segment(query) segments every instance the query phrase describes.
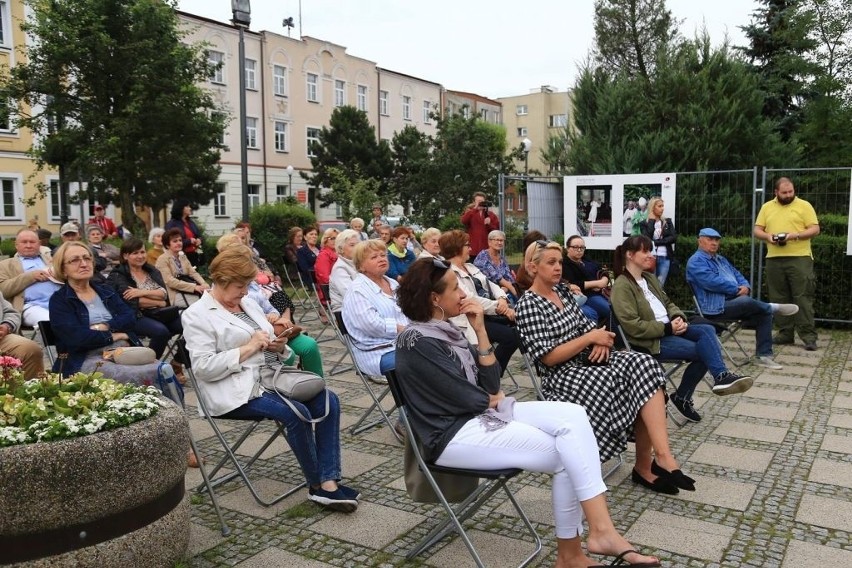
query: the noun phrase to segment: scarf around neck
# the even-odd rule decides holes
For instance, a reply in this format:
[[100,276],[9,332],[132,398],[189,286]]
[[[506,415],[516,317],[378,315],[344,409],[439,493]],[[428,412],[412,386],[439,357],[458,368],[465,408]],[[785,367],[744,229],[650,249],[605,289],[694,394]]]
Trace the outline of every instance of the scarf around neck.
[[396,257],[402,259],[406,257],[407,253],[407,249],[400,251],[394,242],[388,247],[388,251]]
[[[463,331],[451,322],[433,319],[427,322],[412,322],[410,326],[425,337],[433,338],[449,346],[451,350],[461,364],[467,381],[474,386],[478,386],[477,381],[478,368],[469,347],[470,343],[467,340]],[[487,431],[495,430],[503,427],[513,419],[513,407],[516,400],[512,397],[506,397],[498,403],[497,409],[488,408],[479,418]]]

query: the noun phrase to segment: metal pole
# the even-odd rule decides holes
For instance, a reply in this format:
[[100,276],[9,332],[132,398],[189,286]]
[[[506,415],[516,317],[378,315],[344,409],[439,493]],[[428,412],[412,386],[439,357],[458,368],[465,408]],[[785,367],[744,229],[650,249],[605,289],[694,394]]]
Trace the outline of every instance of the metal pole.
[[292,173],[291,173],[289,174],[288,175],[289,179],[288,190],[288,196],[292,196],[294,195],[292,187]]
[[[504,206],[505,208],[505,178],[503,173],[498,174],[498,206],[500,229],[505,232],[506,228]],[[505,253],[505,246],[504,248],[504,255]]]
[[241,181],[242,203],[242,219],[248,222],[249,212],[248,181],[247,152],[247,122],[245,72],[245,57],[244,26],[238,25],[239,33],[239,78],[240,100],[240,121],[241,133],[240,137],[241,151]]

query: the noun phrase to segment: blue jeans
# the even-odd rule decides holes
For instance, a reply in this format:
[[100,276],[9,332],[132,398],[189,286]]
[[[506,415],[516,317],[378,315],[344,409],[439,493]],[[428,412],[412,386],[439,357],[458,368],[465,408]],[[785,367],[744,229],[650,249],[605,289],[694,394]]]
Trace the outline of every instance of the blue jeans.
[[681,335],[664,336],[660,342],[660,351],[658,358],[666,360],[685,360],[692,361],[685,370],[680,384],[676,392],[678,397],[684,399],[690,399],[704,374],[709,370],[712,376],[716,377],[727,370],[722,358],[721,351],[713,326],[704,324],[690,324],[685,333]]
[[183,333],[180,317],[175,318],[167,324],[161,322],[152,318],[144,317],[136,319],[135,330],[137,335],[148,337],[150,339],[149,346],[155,353],[157,358],[161,357],[167,346],[169,339],[174,335]]
[[384,374],[395,369],[395,349],[394,349],[382,355],[380,361],[380,370],[382,374]]
[[656,259],[656,265],[655,274],[660,283],[661,286],[664,286],[670,269],[671,261],[668,256],[657,256]]
[[[609,319],[611,309],[608,301],[601,295],[596,294],[592,295],[589,295],[585,304],[581,309],[588,318],[595,322],[604,321],[608,321]],[[591,316],[589,312],[593,312]]]
[[756,333],[756,355],[761,356],[773,356],[772,337],[773,314],[771,306],[767,303],[755,299],[749,296],[740,296],[726,302],[722,314],[706,316],[709,320],[720,319],[728,319],[741,320],[746,326],[755,327]]
[[290,400],[303,414],[318,418],[325,413],[325,392],[329,395],[329,414],[325,419],[314,426],[304,422],[275,394],[264,392],[261,397],[252,399],[242,406],[225,414],[221,418],[244,419],[269,418],[283,423],[286,431],[286,437],[293,453],[299,463],[308,484],[312,486],[319,486],[322,482],[330,480],[341,480],[341,456],[339,432],[340,426],[340,412],[339,399],[335,393],[327,389],[306,402]]

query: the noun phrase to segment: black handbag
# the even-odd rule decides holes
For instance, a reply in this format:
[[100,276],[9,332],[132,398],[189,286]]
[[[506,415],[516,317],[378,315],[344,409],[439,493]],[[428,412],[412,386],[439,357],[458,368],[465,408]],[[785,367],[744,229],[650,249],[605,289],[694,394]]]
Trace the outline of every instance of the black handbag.
[[180,317],[181,309],[177,306],[169,305],[167,306],[143,309],[141,312],[144,317],[147,317],[163,323],[168,323],[179,317]]

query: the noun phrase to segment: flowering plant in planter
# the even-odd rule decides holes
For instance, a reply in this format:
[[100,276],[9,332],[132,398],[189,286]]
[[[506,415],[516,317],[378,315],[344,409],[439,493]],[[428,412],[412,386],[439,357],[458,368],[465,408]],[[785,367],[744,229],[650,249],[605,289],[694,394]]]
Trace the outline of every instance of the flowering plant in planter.
[[118,383],[99,372],[79,373],[63,379],[60,374],[47,373],[38,378],[25,380],[21,368],[21,361],[13,357],[0,356],[0,447],[77,437],[126,425],[149,417],[156,413],[160,405],[158,397],[159,391],[152,387],[140,387]]

